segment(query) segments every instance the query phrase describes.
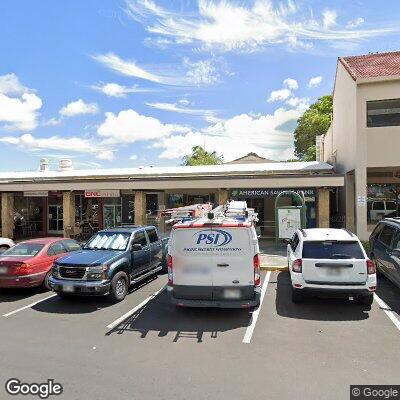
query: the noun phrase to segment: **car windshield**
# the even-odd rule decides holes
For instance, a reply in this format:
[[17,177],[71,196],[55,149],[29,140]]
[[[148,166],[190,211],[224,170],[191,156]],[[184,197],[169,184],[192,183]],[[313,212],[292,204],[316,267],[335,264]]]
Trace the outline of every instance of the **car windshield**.
[[320,259],[363,259],[365,258],[361,248],[358,242],[346,241],[306,241],[303,245],[303,258]]
[[1,254],[1,256],[31,256],[31,257],[35,256],[42,250],[44,246],[43,244],[35,243],[20,243]]
[[130,236],[130,233],[104,232],[100,232],[91,238],[83,248],[91,250],[126,250]]

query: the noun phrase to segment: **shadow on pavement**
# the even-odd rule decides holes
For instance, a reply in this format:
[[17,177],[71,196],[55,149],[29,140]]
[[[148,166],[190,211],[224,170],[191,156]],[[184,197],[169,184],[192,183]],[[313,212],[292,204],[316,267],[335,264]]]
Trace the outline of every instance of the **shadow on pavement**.
[[328,321],[353,321],[369,319],[368,312],[372,307],[364,305],[345,299],[324,298],[314,297],[306,297],[304,302],[296,304],[291,301],[291,284],[289,272],[280,272],[277,278],[276,309],[279,316],[290,318],[311,320]]
[[0,303],[9,303],[14,302],[32,297],[40,293],[48,292],[40,287],[33,287],[31,288],[14,288],[0,289]]
[[[72,296],[67,298],[63,298],[56,296],[37,304],[31,307],[36,311],[45,313],[66,314],[85,314],[92,313],[98,310],[112,306],[113,304],[107,300],[107,298],[103,296]],[[157,278],[157,276],[153,276],[135,285],[132,285],[127,296],[126,301],[129,297],[129,294],[134,292],[145,286]]]
[[112,334],[124,334],[130,332],[139,333],[141,338],[146,338],[149,332],[157,332],[159,337],[164,337],[171,334],[173,342],[184,339],[193,339],[198,343],[204,342],[205,333],[209,337],[216,339],[219,333],[243,327],[247,327],[251,319],[251,314],[248,310],[208,308],[180,308],[171,304],[169,300],[167,291],[165,289],[156,297],[150,301],[143,307],[129,317],[115,328],[106,333],[106,337]]
[[379,274],[378,277],[377,290],[377,294],[388,306],[390,310],[394,312],[400,317],[400,288],[395,285],[387,278],[383,274]]

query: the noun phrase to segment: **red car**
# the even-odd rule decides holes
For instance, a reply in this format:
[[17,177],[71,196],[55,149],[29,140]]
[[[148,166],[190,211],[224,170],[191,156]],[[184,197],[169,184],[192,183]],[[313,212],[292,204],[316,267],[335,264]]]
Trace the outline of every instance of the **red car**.
[[9,249],[0,255],[0,288],[21,288],[39,286],[49,289],[48,281],[53,263],[57,259],[73,251],[80,250],[80,246],[75,240],[62,238],[42,238],[40,239],[34,239],[22,242]]

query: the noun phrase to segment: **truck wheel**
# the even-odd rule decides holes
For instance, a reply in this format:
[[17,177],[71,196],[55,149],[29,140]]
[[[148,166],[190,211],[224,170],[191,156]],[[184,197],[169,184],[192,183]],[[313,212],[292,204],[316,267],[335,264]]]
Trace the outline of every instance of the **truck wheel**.
[[110,288],[110,292],[108,296],[108,298],[111,302],[116,303],[121,301],[125,298],[128,291],[128,278],[125,272],[121,271],[117,273],[116,273],[112,279],[111,282]]
[[373,293],[358,297],[357,300],[359,303],[364,305],[371,306],[373,303]]
[[304,296],[303,292],[299,289],[293,288],[292,286],[292,302],[295,303],[299,303],[303,301],[304,300]]

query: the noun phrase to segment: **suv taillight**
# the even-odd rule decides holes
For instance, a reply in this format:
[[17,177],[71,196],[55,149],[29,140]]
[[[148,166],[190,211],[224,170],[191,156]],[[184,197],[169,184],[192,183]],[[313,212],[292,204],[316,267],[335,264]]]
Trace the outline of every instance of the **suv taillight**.
[[367,265],[367,271],[368,275],[375,274],[376,272],[376,268],[375,264],[372,260],[368,260],[366,261]]
[[296,259],[292,264],[292,271],[297,273],[301,273],[302,271],[302,260],[300,259]]
[[261,281],[260,270],[260,258],[259,254],[256,254],[253,259],[254,273],[254,286],[259,286]]
[[173,285],[173,259],[171,255],[168,255],[167,258],[168,276],[168,285],[171,286]]

